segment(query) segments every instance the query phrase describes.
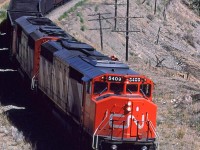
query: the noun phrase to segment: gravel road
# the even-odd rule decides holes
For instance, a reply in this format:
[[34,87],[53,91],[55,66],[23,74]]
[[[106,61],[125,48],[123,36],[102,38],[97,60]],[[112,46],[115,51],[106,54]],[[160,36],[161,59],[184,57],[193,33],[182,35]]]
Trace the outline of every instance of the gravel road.
[[47,17],[53,21],[57,21],[60,16],[61,15],[65,12],[67,11],[74,6],[80,1],[82,0],[70,0],[70,1],[63,5],[59,7],[52,11],[48,14],[45,16]]

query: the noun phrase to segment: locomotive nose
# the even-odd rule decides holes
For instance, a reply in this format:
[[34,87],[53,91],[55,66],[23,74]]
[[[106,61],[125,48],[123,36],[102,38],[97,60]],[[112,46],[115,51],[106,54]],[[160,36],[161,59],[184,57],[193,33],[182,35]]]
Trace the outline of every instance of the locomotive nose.
[[147,100],[143,98],[139,98],[136,100],[132,100],[129,98],[120,99],[121,105],[117,105],[113,108],[112,106],[112,113],[110,114],[109,123],[110,127],[114,129],[115,131],[117,130],[119,131],[119,135],[122,135],[124,139],[125,138],[131,138],[133,137],[138,139],[142,139],[154,136],[150,130],[150,121],[155,127],[155,123],[156,117],[155,119],[156,114],[156,110],[157,108],[152,102]]

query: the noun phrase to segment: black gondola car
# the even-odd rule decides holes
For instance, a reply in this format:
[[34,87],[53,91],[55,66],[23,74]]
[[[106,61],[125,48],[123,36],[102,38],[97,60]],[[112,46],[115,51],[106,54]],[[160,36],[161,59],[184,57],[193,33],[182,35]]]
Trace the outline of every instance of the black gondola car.
[[25,15],[32,16],[41,16],[39,9],[39,1],[37,0],[11,0],[10,3],[8,10],[8,16],[10,21],[11,19],[11,24],[14,25],[14,21],[18,18]]
[[62,0],[54,0],[54,5],[57,6],[61,5],[64,1]]
[[25,15],[32,16],[36,16],[41,17],[42,15],[40,11],[39,0],[11,0],[8,8],[7,27],[7,37],[9,45],[9,49],[15,49],[16,51],[16,38],[12,38],[15,37],[16,37],[16,32],[14,27],[15,25],[15,20],[20,17]]
[[54,0],[40,0],[39,4],[40,2],[40,6],[41,12],[43,14],[46,14],[52,10],[55,6],[54,4],[55,4]]

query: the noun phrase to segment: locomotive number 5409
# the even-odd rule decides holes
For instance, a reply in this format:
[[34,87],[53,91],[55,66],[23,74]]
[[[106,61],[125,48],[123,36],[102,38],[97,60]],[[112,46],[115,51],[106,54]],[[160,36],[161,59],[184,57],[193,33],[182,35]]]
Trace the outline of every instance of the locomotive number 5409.
[[121,82],[122,82],[122,77],[116,76],[108,76],[108,81]]

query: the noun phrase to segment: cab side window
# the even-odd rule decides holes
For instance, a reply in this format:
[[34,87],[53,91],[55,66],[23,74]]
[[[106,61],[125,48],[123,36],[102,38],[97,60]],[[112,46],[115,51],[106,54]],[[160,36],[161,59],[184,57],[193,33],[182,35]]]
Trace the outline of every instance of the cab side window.
[[128,84],[126,87],[126,92],[131,93],[139,91],[138,90],[138,85],[136,84]]
[[94,83],[94,94],[101,94],[107,91],[108,87],[108,83],[104,82],[98,82],[98,81]]
[[111,83],[110,86],[110,91],[115,92],[113,93],[118,94],[122,92],[123,92],[124,86],[124,84],[122,83]]
[[150,97],[151,95],[151,85],[149,84],[141,84],[140,87],[140,93],[145,94],[145,96]]
[[88,82],[86,84],[86,90],[87,94],[91,94],[91,85],[90,84],[92,83]]

